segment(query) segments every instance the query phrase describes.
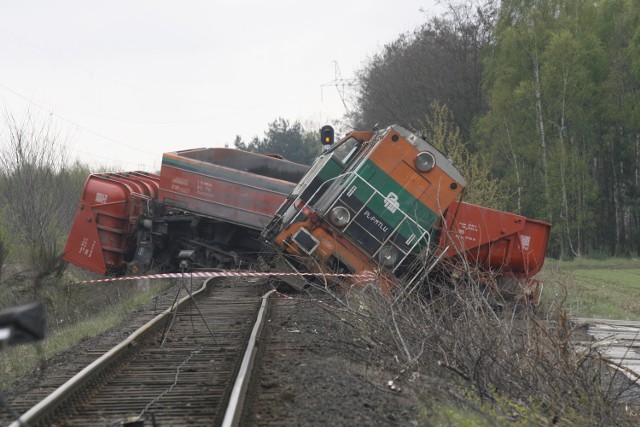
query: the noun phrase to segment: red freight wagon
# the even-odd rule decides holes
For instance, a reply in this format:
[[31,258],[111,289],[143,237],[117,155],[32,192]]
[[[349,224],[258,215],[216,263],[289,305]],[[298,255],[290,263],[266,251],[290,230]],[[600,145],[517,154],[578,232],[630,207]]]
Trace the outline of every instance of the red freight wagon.
[[[261,230],[271,219],[275,212],[309,168],[272,156],[259,155],[239,150],[222,148],[209,148],[179,151],[164,154],[160,176],[141,172],[92,174],[87,180],[80,205],[65,248],[63,259],[90,271],[102,274],[123,272],[130,266],[132,272],[148,268],[157,243],[162,242],[172,248],[171,238],[179,235],[194,244],[197,235],[186,236],[178,221],[186,223],[188,228],[197,228],[195,218],[211,218],[227,231],[244,229]],[[165,205],[167,216],[154,216],[156,201]],[[202,236],[210,246],[217,244],[213,235]],[[231,240],[235,234],[229,233],[225,236]],[[190,214],[180,216],[180,212]],[[210,248],[209,253],[217,251]],[[170,232],[167,227],[174,227]]]
[[157,197],[159,186],[159,177],[154,174],[142,172],[130,172],[128,173],[103,173],[90,175],[85,184],[80,204],[64,250],[63,259],[90,271],[104,275],[109,271],[124,269],[126,252],[136,246],[132,239],[137,219],[144,211],[148,203]]
[[517,278],[533,277],[542,268],[548,241],[551,224],[543,221],[535,220],[518,215],[462,202],[454,202],[450,206],[445,217],[445,232],[441,234],[440,246],[447,249],[444,258],[453,257],[461,253],[471,264],[479,264],[487,270],[508,273]]
[[266,156],[229,148],[210,148],[179,151],[163,154],[159,201],[168,205],[213,218],[255,229],[261,229],[270,222],[275,212],[309,168],[295,163],[270,156]]

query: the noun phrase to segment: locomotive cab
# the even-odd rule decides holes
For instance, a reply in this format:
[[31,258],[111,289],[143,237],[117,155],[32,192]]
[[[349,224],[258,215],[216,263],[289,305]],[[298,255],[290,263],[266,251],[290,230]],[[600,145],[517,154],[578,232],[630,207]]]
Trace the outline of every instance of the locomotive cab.
[[312,271],[360,274],[374,271],[382,273],[384,286],[393,283],[415,257],[430,248],[434,232],[443,213],[461,192],[466,184],[465,180],[447,159],[432,146],[414,134],[399,126],[392,126],[377,132],[354,132],[349,134],[334,147],[319,158],[283,204],[267,230],[266,237],[273,240],[293,261]]

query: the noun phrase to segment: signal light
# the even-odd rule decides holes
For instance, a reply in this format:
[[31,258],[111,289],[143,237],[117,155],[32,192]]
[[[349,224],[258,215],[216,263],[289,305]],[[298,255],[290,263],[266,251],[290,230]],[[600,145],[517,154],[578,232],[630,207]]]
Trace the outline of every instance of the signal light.
[[334,142],[334,131],[333,127],[329,125],[326,125],[321,128],[320,133],[321,139],[321,143],[326,146],[328,145],[332,145]]

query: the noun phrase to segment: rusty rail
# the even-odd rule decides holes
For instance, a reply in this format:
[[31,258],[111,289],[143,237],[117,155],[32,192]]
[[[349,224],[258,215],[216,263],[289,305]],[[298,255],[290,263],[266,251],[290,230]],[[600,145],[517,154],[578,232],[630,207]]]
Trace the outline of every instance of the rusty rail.
[[268,299],[276,290],[272,290],[263,295],[261,306],[249,340],[239,372],[236,379],[222,425],[224,427],[238,426],[246,393],[250,379],[250,375],[255,361],[257,339],[263,327],[267,311],[267,303]]
[[[38,424],[59,407],[63,402],[88,383],[93,378],[117,360],[137,339],[156,326],[170,314],[177,307],[171,306],[158,315],[123,341],[102,356],[86,367],[43,400],[21,416],[20,418],[11,424],[10,427],[20,427],[25,424]],[[199,294],[205,290],[209,281],[205,281],[200,289],[192,293],[194,296]],[[176,303],[178,307],[190,299],[189,294]]]
[[[222,401],[217,405],[223,404],[230,394],[237,396],[232,398],[241,404],[255,352],[255,343],[261,327],[265,312],[267,294],[263,296],[261,308],[258,310],[259,294],[254,285],[242,287],[232,286],[218,290],[212,298],[221,304],[209,304],[206,308],[218,321],[218,332],[227,344],[220,346],[216,343],[212,350],[213,342],[209,342],[209,356],[201,349],[192,352],[176,370],[174,384],[166,389],[166,379],[161,384],[165,391],[149,402],[141,413],[139,409],[134,409],[139,403],[133,403],[133,397],[129,400],[125,393],[136,393],[136,399],[140,399],[140,392],[126,389],[134,387],[133,383],[141,380],[144,387],[144,378],[148,378],[155,371],[137,371],[142,368],[137,364],[144,362],[148,364],[153,355],[148,355],[149,352],[156,354],[165,349],[152,346],[145,347],[146,343],[150,342],[149,338],[160,332],[162,325],[170,315],[175,315],[179,307],[187,306],[191,298],[187,295],[174,305],[164,311],[92,363],[87,366],[44,399],[27,411],[17,420],[12,423],[11,427],[30,425],[46,425],[54,420],[70,416],[80,408],[81,418],[88,413],[96,413],[96,408],[106,404],[104,400],[97,399],[98,407],[92,401],[79,407],[76,403],[94,392],[87,394],[87,390],[92,390],[96,383],[105,381],[109,378],[109,385],[105,382],[102,390],[106,387],[109,391],[118,386],[116,399],[112,397],[105,399],[114,402],[112,407],[119,411],[140,413],[139,417],[142,421],[142,416],[152,405],[159,404],[158,411],[159,416],[163,417],[164,396],[171,391],[178,382],[178,377],[187,363],[194,368],[184,370],[185,379],[181,378],[179,387],[191,388],[186,397],[175,397],[185,392],[175,389],[173,397],[167,396],[167,405],[173,405],[172,399],[182,399],[188,401],[198,387],[202,387],[198,382],[198,377],[202,377],[202,373],[193,373],[196,365],[201,367],[199,372],[203,372],[201,365],[202,359],[211,364],[218,356],[231,361],[220,364],[210,365],[208,372],[205,365],[204,371],[212,374],[214,370],[221,369],[219,380],[217,376],[212,386],[205,386],[216,388],[216,393],[220,392]],[[159,362],[151,361],[151,366],[156,369],[175,370],[174,365],[176,357],[181,359],[180,352],[189,351],[188,334],[179,333],[177,328],[174,338],[166,350],[171,353],[162,357]],[[225,386],[226,392],[222,392],[222,384],[233,384],[233,380],[224,379],[238,370],[244,379],[236,381],[242,383],[238,392],[230,390],[230,385]],[[224,409],[218,408],[218,412],[207,416],[213,424],[215,418],[220,423]],[[249,342],[250,348],[246,350],[241,335],[248,336],[252,324],[253,328]],[[147,351],[147,355],[140,362],[132,357],[137,354],[143,346],[142,352]],[[203,284],[201,288],[191,294],[200,295],[206,290],[211,280]],[[119,374],[123,365],[130,372],[123,375]],[[245,357],[239,369],[241,355],[241,351],[245,351]],[[143,394],[148,395],[156,392],[146,388]],[[232,324],[240,324],[239,329],[230,329]],[[181,312],[180,317],[189,318],[189,314]],[[170,416],[181,417],[174,412]],[[252,320],[256,318],[256,311],[259,315],[258,320]],[[179,322],[184,325],[190,322]],[[231,342],[229,337],[235,337]]]

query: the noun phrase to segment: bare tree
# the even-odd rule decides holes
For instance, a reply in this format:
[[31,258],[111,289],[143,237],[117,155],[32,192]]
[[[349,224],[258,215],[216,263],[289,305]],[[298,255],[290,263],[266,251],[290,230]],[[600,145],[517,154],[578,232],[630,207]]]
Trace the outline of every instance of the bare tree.
[[14,240],[21,244],[20,256],[33,275],[32,292],[37,299],[44,278],[61,270],[62,266],[59,256],[61,234],[67,229],[62,212],[68,211],[69,204],[75,205],[76,200],[71,201],[65,195],[67,188],[65,178],[68,174],[66,149],[60,133],[49,119],[41,121],[28,112],[20,119],[5,110],[4,117],[4,127],[0,136],[0,199],[5,207],[3,214],[8,229],[13,235]]

